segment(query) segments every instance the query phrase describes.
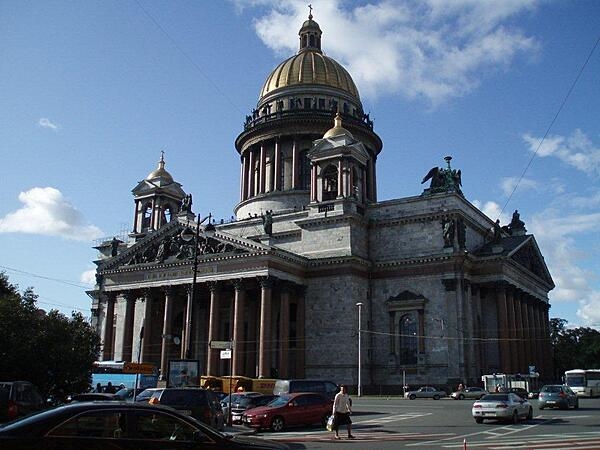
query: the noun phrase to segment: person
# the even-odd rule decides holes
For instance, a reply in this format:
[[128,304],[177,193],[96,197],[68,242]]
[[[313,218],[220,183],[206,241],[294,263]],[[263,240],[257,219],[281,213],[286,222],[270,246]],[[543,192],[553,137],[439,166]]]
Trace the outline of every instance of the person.
[[107,384],[105,391],[105,392],[109,393],[114,394],[116,391],[113,385],[112,386],[112,382],[109,381]]
[[463,383],[460,383],[458,386],[457,391],[462,391],[464,390],[464,386]]
[[339,425],[347,425],[348,439],[352,439],[356,438],[351,433],[351,426],[352,422],[350,418],[352,403],[347,390],[347,386],[341,384],[340,390],[336,395],[334,399],[332,412],[334,416],[334,424],[333,429],[335,433],[334,439],[340,439],[339,432]]
[[103,391],[102,386],[100,382],[98,382],[96,386],[95,392],[98,393],[104,392]]

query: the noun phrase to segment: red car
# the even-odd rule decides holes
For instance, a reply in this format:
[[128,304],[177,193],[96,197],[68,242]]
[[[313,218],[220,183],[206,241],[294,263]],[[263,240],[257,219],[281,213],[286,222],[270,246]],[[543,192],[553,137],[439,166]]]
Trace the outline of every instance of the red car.
[[242,417],[242,421],[245,426],[258,429],[270,429],[277,432],[282,430],[287,427],[302,426],[306,426],[316,424],[325,425],[332,410],[332,402],[321,394],[315,393],[294,393],[281,395],[266,406],[258,407],[246,410]]

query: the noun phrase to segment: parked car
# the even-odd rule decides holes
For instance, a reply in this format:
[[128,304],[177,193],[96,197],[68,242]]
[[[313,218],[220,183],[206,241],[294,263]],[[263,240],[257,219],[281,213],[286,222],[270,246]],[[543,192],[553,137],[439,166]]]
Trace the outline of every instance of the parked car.
[[31,383],[27,381],[11,381],[9,382],[0,382],[0,422],[12,420],[39,410],[43,408],[45,403],[42,397],[35,386]]
[[77,402],[61,406],[26,417],[8,424],[0,429],[0,448],[15,450],[99,450],[103,449],[120,450],[142,449],[147,450],[181,449],[196,450],[212,449],[283,450],[290,448],[287,445],[254,437],[235,435],[226,435],[189,416],[179,413],[171,408],[134,402],[109,402]]
[[544,385],[539,392],[538,403],[539,410],[546,408],[554,408],[567,409],[572,406],[575,410],[579,408],[579,400],[576,393],[568,386],[564,385]]
[[245,392],[243,393],[236,393],[226,397],[221,401],[221,405],[226,423],[229,419],[229,409],[231,403],[231,424],[242,424],[242,415],[246,410],[260,406],[265,406],[278,396],[271,394],[264,394],[256,392]]
[[135,400],[137,402],[145,402],[147,403],[151,397],[153,393],[163,388],[147,388],[143,390],[143,391],[136,395]]
[[310,379],[291,379],[287,380],[279,379],[274,382],[273,394],[276,395],[288,394],[300,392],[311,392],[320,393],[333,401],[335,396],[339,391],[339,386],[331,381]]
[[472,415],[477,423],[481,423],[485,420],[491,419],[509,421],[515,424],[521,419],[531,420],[533,417],[533,407],[528,401],[513,393],[495,393],[485,395],[474,403],[472,407]]
[[436,388],[429,386],[423,386],[416,390],[410,390],[405,392],[404,397],[409,399],[413,400],[417,398],[431,398],[437,400],[448,395],[445,391],[436,389]]
[[218,430],[224,430],[224,418],[222,409],[217,397],[212,391],[201,388],[162,388],[153,392],[148,402],[151,404],[159,404],[169,406],[183,413],[191,416]]
[[509,389],[508,387],[508,392],[517,394],[520,397],[524,399],[527,399],[528,397],[528,391],[525,389],[521,387],[510,387]]
[[68,399],[73,402],[94,401],[115,401],[122,400],[115,395],[117,394],[89,392],[87,393],[83,393],[71,395]]
[[450,397],[457,400],[470,399],[479,399],[483,396],[490,393],[484,389],[480,387],[467,387],[462,390],[451,393]]
[[242,416],[243,424],[248,427],[259,429],[270,429],[277,432],[289,427],[318,424],[325,426],[328,418],[332,410],[332,401],[323,395],[318,393],[294,393],[290,394],[282,394],[267,405],[246,410]]

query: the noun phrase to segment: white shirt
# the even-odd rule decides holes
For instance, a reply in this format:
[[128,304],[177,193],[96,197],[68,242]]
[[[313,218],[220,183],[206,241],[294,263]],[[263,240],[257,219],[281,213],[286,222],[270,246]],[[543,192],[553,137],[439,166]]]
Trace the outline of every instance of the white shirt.
[[333,413],[335,414],[336,412],[341,413],[347,413],[351,412],[351,408],[350,399],[349,395],[339,392],[335,397],[333,405]]

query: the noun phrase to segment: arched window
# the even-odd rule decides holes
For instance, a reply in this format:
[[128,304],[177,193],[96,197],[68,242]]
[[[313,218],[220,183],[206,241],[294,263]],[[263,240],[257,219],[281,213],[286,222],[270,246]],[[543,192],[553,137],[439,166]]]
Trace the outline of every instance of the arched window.
[[299,184],[298,188],[304,190],[308,190],[310,187],[310,161],[307,156],[309,149],[302,149],[299,154],[300,161],[299,174]]
[[151,203],[148,203],[144,205],[144,209],[142,223],[142,231],[148,230],[150,228],[152,216],[152,207]]
[[398,327],[399,333],[399,360],[400,364],[417,364],[418,342],[418,321],[415,312],[411,312],[400,316]]
[[336,166],[330,165],[323,170],[322,175],[322,201],[332,200],[336,198],[338,193],[338,172]]

